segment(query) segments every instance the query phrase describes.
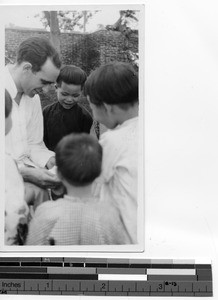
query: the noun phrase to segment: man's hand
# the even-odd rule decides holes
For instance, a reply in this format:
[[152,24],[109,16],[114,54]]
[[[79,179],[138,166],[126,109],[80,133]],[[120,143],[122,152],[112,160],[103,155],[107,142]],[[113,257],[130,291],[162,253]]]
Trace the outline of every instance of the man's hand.
[[60,186],[61,182],[60,181],[56,175],[51,173],[50,171],[42,168],[37,168],[25,167],[21,169],[20,168],[20,172],[23,177],[24,181],[33,183],[38,186],[42,188],[54,188]]
[[56,164],[56,161],[54,156],[52,156],[48,161],[46,165],[47,168],[49,169],[53,168]]

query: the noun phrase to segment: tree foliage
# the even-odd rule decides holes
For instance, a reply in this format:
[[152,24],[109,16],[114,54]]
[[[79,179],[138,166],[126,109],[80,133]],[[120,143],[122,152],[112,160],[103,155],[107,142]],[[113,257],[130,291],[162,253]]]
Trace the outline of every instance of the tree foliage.
[[[86,10],[82,11],[57,11],[57,17],[60,31],[65,32],[69,32],[73,31],[77,26],[79,29],[83,29],[84,32],[86,32],[86,26],[90,18],[92,18],[98,11],[99,10],[89,11]],[[43,25],[47,30],[48,26],[51,30],[51,12],[49,11],[43,11],[42,15],[37,15],[35,16],[40,17],[40,19]]]
[[132,25],[137,23],[138,22],[138,18],[136,16],[136,11],[134,10],[120,10],[119,12],[120,16],[118,20],[112,25],[107,25],[106,28],[107,30],[111,30],[118,31],[125,35],[126,38],[128,38],[132,31]]

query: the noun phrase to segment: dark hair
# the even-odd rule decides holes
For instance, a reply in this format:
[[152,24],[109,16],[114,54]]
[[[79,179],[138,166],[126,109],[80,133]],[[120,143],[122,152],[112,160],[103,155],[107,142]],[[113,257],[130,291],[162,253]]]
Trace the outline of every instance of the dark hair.
[[95,178],[99,176],[101,172],[102,156],[102,147],[95,138],[85,133],[80,134],[71,134],[64,137],[58,144],[55,150],[56,156],[56,162],[58,170],[63,177],[66,181],[74,186],[84,186],[89,184],[93,182]]
[[63,82],[67,84],[70,84],[81,85],[81,89],[82,89],[87,78],[85,71],[78,67],[73,65],[66,65],[61,68],[60,73],[57,79],[57,85],[60,87],[62,83]]
[[104,65],[93,71],[87,79],[84,89],[85,95],[89,95],[90,99],[92,103],[98,106],[102,105],[103,103],[110,104],[114,104],[119,105],[124,108],[126,104],[127,105],[133,104],[138,101],[138,75],[134,68],[130,63],[118,62],[112,62]]
[[18,64],[20,64],[25,61],[26,61],[32,64],[32,68],[33,72],[38,72],[49,57],[57,68],[60,68],[61,64],[61,63],[58,52],[56,50],[52,45],[48,39],[40,37],[30,37],[22,42],[19,47],[17,53],[17,58],[16,60]]
[[10,95],[8,91],[5,89],[5,118],[7,118],[11,112],[12,108],[12,100]]

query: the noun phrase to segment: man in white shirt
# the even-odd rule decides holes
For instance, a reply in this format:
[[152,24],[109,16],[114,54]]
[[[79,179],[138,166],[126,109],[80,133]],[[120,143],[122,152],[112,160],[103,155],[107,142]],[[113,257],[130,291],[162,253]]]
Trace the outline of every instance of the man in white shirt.
[[55,156],[54,152],[48,150],[44,144],[43,139],[43,119],[40,99],[38,93],[48,90],[53,83],[55,83],[60,71],[61,63],[57,52],[47,39],[39,37],[31,37],[21,43],[18,49],[16,63],[5,67],[5,87],[8,91],[13,101],[12,110],[12,114],[13,128],[6,138],[6,149],[16,161],[20,172],[25,182],[26,192],[32,194],[38,204],[48,198],[47,189],[55,187],[60,184],[57,177],[49,171],[55,164]]

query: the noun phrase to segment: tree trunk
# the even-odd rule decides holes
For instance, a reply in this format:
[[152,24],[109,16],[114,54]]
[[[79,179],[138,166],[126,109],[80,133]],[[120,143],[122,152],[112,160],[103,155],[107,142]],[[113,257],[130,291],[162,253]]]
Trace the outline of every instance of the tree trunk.
[[87,17],[87,11],[83,11],[83,30],[84,34],[86,31]]
[[50,11],[50,35],[51,41],[56,50],[60,53],[60,32],[58,19],[57,15],[57,11]]

